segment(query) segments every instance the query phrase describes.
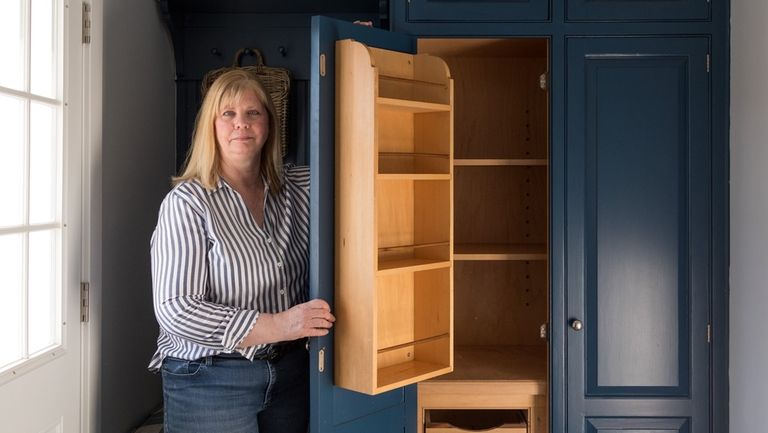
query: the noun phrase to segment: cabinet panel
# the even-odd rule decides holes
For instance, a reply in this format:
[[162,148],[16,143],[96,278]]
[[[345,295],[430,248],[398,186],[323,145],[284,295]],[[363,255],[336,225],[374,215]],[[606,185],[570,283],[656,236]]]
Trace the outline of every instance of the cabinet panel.
[[549,19],[549,0],[484,0],[476,1],[458,0],[407,0],[406,9],[406,19],[410,22],[505,22],[528,21],[544,21]]
[[567,0],[567,19],[571,21],[671,21],[694,20],[707,20],[710,15],[710,2],[706,0]]
[[688,56],[653,57],[588,59],[586,63],[587,154],[586,237],[587,244],[586,321],[591,324],[587,332],[588,395],[627,393],[626,387],[669,387],[669,392],[687,394],[689,362],[688,301],[690,297],[687,226],[689,133],[687,126],[689,107],[687,78]]
[[[706,61],[708,42],[706,38],[574,38],[568,39],[567,148],[567,309],[566,324],[582,323],[566,330],[569,430],[614,432],[619,427],[595,427],[583,418],[608,413],[615,416],[673,416],[696,418],[699,430],[706,431],[709,392],[707,326],[709,306],[710,196],[709,82]],[[656,431],[650,427],[636,427],[636,431]]]
[[588,418],[586,421],[586,432],[589,433],[661,433],[690,433],[690,420],[685,418]]

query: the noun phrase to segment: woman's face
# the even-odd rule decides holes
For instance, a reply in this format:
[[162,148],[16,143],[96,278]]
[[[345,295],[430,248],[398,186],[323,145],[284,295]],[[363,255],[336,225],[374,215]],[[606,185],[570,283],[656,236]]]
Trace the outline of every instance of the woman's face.
[[214,124],[217,142],[223,163],[240,167],[244,167],[257,161],[264,144],[269,134],[269,116],[265,108],[252,90],[247,90],[237,102],[233,101],[223,104],[216,116]]

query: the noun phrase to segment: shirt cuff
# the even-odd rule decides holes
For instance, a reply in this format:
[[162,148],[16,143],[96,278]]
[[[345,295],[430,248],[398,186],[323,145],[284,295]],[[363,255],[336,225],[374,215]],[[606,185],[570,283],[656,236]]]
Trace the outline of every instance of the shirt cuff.
[[222,345],[225,351],[230,352],[236,351],[238,346],[248,334],[255,324],[259,316],[259,312],[255,310],[240,310],[235,313],[230,321],[229,325],[225,331],[222,340]]

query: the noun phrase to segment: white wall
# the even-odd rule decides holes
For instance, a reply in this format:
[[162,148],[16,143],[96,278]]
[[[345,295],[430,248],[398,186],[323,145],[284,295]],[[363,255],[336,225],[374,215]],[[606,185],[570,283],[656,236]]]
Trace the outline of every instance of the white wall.
[[730,358],[730,433],[768,433],[765,419],[768,411],[768,337],[765,332],[768,327],[768,83],[768,57],[765,51],[768,44],[768,2],[764,0],[731,0],[731,97],[730,154]]
[[101,324],[100,361],[99,425],[93,432],[127,433],[148,415],[150,410],[161,403],[162,396],[159,377],[148,372],[146,367],[154,351],[158,328],[153,314],[151,294],[149,240],[156,223],[159,202],[170,188],[170,177],[174,171],[175,146],[174,142],[175,110],[174,70],[172,49],[154,0],[104,0],[103,113],[101,176],[101,284],[97,318]]

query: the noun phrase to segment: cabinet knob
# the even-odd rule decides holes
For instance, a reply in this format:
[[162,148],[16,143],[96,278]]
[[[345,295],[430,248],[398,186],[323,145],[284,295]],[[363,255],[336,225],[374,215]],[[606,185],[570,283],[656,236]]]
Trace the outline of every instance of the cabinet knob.
[[581,331],[583,328],[583,322],[577,319],[573,319],[570,321],[570,325],[572,329],[576,331]]

